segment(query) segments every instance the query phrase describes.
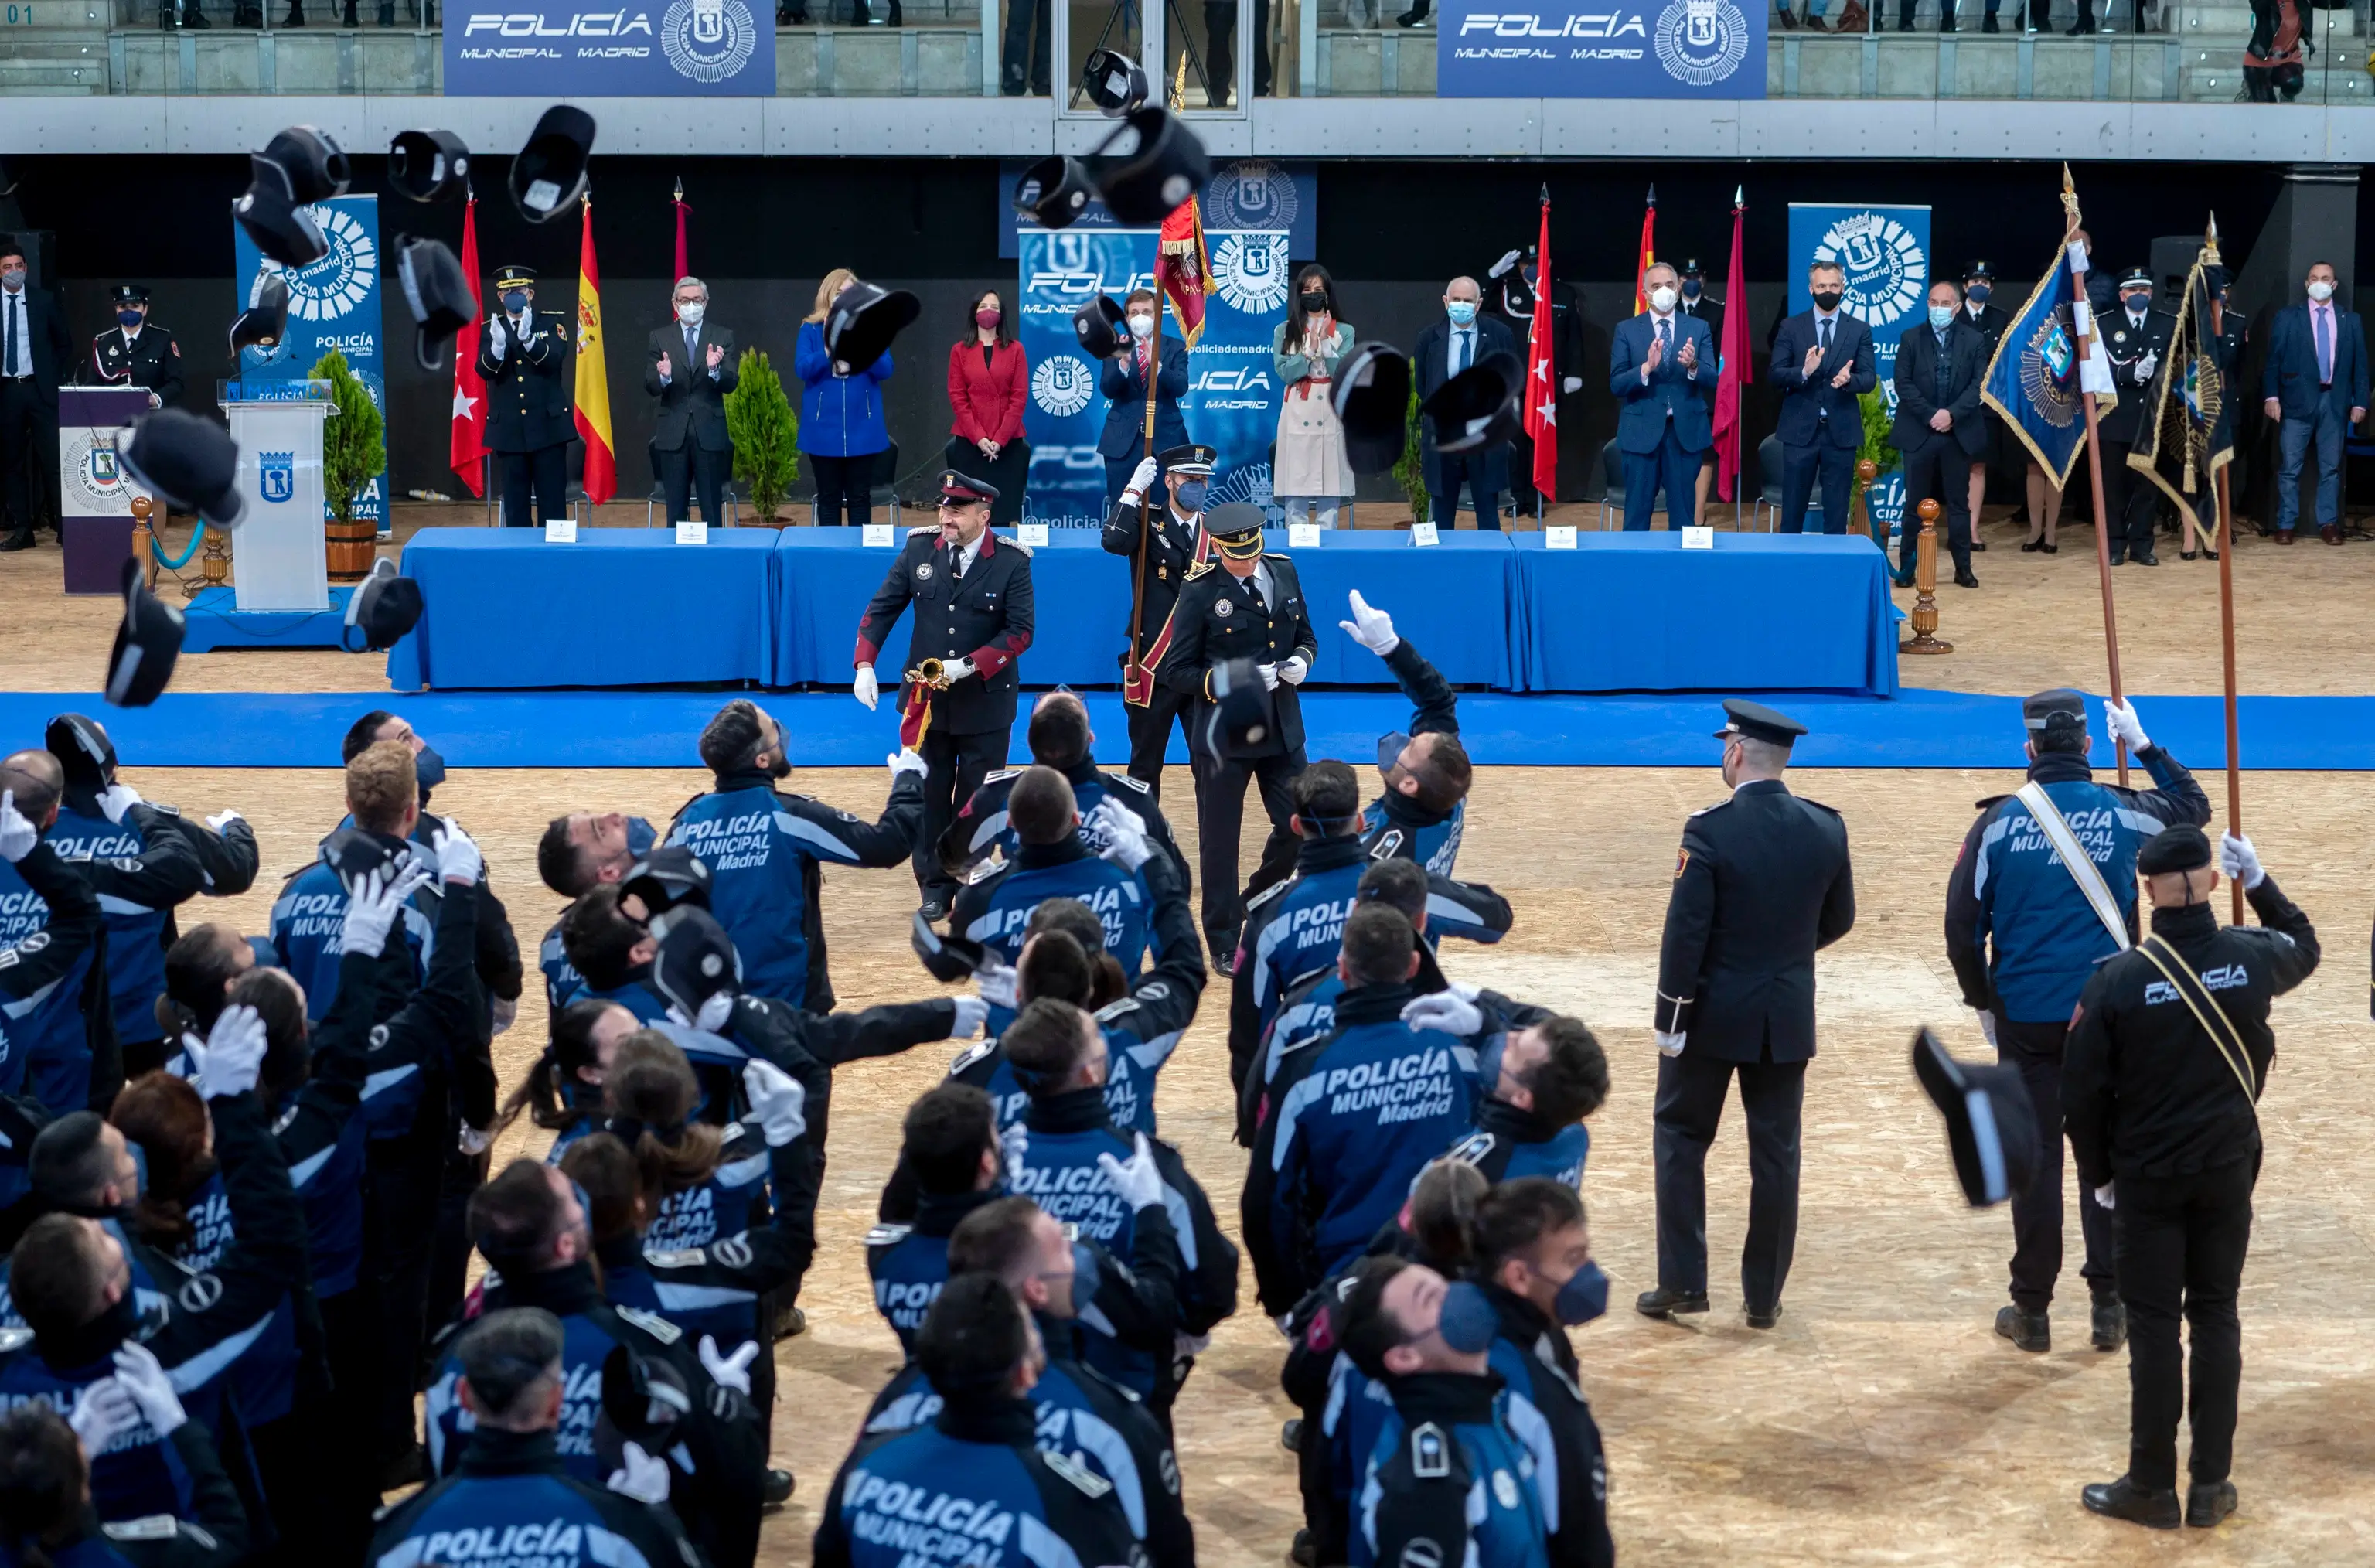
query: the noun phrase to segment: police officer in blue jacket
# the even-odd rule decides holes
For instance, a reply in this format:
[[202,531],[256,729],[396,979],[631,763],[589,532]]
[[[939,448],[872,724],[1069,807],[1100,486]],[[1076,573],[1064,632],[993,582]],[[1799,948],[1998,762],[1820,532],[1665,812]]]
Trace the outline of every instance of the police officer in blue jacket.
[[[2141,843],[2169,825],[2207,823],[2211,804],[2188,770],[2147,737],[2132,705],[2104,704],[2109,736],[2142,762],[2156,787],[2141,791],[2095,782],[2087,760],[2091,745],[2083,694],[2059,688],[2024,701],[2029,778],[2019,792],[1982,801],[1949,878],[1945,923],[1946,948],[1967,1004],[1979,1010],[1982,1030],[2003,1058],[2017,1066],[2037,1114],[2037,1176],[2011,1200],[2016,1242],[2010,1272],[2011,1303],[1998,1313],[1995,1330],[2023,1350],[2044,1352],[2050,1345],[2050,1306],[2062,1263],[2063,1135],[2061,1061],[2081,989],[2104,960],[2132,945],[2137,935],[2136,854]],[[2116,1350],[2127,1334],[2112,1259],[2113,1219],[2083,1186],[2079,1200],[2094,1347]],[[2085,849],[2091,877],[2074,876],[2055,841],[2067,837]]]
[[[93,960],[104,941],[102,908],[84,871],[66,863],[42,838],[39,823],[45,783],[39,777],[10,774],[0,780],[0,1094],[14,1098],[23,1092],[30,1058],[37,1043],[80,1027],[79,1000]],[[20,1158],[0,1171],[0,1197],[12,1201],[22,1193],[25,1179]],[[17,806],[18,785],[27,786],[30,814]]]
[[[601,814],[579,812],[555,818],[538,842],[538,875],[550,890],[573,902],[597,885],[622,880],[634,865],[644,858],[657,843],[657,832],[646,819],[614,812]],[[558,918],[539,943],[538,962],[545,978],[549,1011],[557,1016],[583,989],[583,980],[566,958]]]
[[[1001,1280],[1034,1319],[1046,1361],[1028,1396],[1036,1412],[1035,1441],[1042,1452],[1059,1456],[1111,1484],[1132,1529],[1155,1568],[1193,1568],[1195,1538],[1182,1505],[1180,1476],[1170,1436],[1133,1392],[1089,1367],[1080,1356],[1078,1321],[1090,1311],[1099,1268],[1092,1245],[1069,1240],[1063,1228],[1028,1198],[1005,1196],[969,1216],[950,1240],[950,1265],[956,1275],[986,1275]],[[862,1430],[868,1436],[912,1430],[932,1421],[945,1403],[912,1359],[876,1397]]]
[[689,846],[711,870],[710,905],[741,955],[745,988],[753,994],[826,1012],[833,1006],[822,933],[820,865],[889,867],[910,856],[924,809],[925,765],[921,756],[904,750],[889,760],[892,789],[883,814],[874,823],[775,786],[790,773],[783,725],[747,700],[738,699],[723,707],[702,734],[699,754],[715,775],[715,788],[682,807],[663,839],[666,844]]
[[585,1478],[561,1453],[560,1432],[569,1408],[564,1326],[549,1310],[524,1308],[490,1312],[463,1332],[455,1348],[455,1395],[472,1420],[475,1432],[451,1471],[390,1509],[371,1547],[372,1562],[438,1563],[496,1559],[554,1568],[708,1568],[667,1501],[667,1462],[629,1443],[607,1486]]
[[[1106,798],[1117,799],[1140,818],[1148,837],[1178,866],[1183,881],[1192,884],[1192,874],[1158,806],[1156,790],[1143,780],[1099,768],[1093,754],[1094,737],[1084,701],[1071,690],[1060,688],[1042,695],[1034,705],[1025,736],[1034,763],[1057,770],[1070,783],[1081,820],[1078,833],[1093,853],[1105,847],[1093,820],[1097,807]],[[960,884],[969,880],[977,865],[998,852],[1011,862],[1021,845],[1008,811],[1009,794],[1026,769],[1008,768],[992,771],[939,837],[939,851],[943,869]]]
[[[1475,1166],[1495,1183],[1546,1176],[1579,1192],[1590,1139],[1583,1122],[1605,1102],[1608,1087],[1607,1063],[1598,1041],[1579,1020],[1525,1008],[1517,1015],[1489,1020],[1495,1027],[1480,1057],[1474,1129],[1451,1148],[1449,1156]],[[1488,994],[1460,996],[1473,1005]]]
[[927,1311],[948,1281],[948,1240],[964,1218],[1004,1195],[1004,1166],[997,1119],[988,1096],[974,1085],[950,1080],[921,1095],[905,1114],[898,1170],[909,1179],[904,1194],[886,1188],[880,1221],[867,1234],[868,1265],[877,1308],[909,1354]]
[[1037,1446],[1038,1412],[1028,1397],[1046,1361],[1031,1319],[1004,1283],[992,1275],[970,1274],[952,1280],[928,1315],[916,1344],[916,1362],[942,1405],[929,1423],[903,1432],[863,1435],[833,1480],[811,1550],[814,1568],[898,1568],[919,1560],[975,1561],[975,1553],[998,1550],[999,1562],[1032,1568],[1147,1568],[1148,1556],[1134,1536],[1113,1482],[1065,1455]]
[[1356,589],[1350,594],[1351,619],[1338,623],[1353,640],[1384,660],[1414,706],[1408,729],[1379,737],[1378,762],[1386,791],[1365,810],[1363,838],[1371,855],[1379,858],[1403,856],[1415,859],[1429,871],[1448,877],[1454,868],[1464,829],[1464,804],[1472,781],[1472,764],[1459,738],[1456,694],[1438,670],[1396,631],[1388,612],[1371,607]]
[[[1104,950],[1112,953],[1127,975],[1137,973],[1146,949],[1152,910],[1147,889],[1135,871],[1089,849],[1078,831],[1083,824],[1069,781],[1055,769],[1034,765],[1017,780],[1008,798],[1008,813],[1020,844],[1013,859],[958,890],[951,914],[952,928],[1011,963],[1022,945],[1023,929],[1034,906],[1049,898],[1076,898],[1095,911],[1105,927]],[[1115,821],[1124,807],[1115,802],[1099,806],[1099,823]],[[1129,830],[1143,845],[1143,827],[1132,814]],[[1005,1021],[993,1014],[993,1030]]]

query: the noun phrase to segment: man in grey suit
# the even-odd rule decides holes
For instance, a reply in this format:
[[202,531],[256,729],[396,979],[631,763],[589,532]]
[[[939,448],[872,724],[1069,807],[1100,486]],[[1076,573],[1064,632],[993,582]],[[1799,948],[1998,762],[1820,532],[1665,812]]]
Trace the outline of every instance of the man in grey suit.
[[1973,521],[1969,513],[1969,468],[1986,451],[1987,434],[1979,395],[1990,353],[1987,341],[1962,310],[1961,291],[1953,281],[1941,278],[1929,289],[1927,320],[1901,336],[1895,373],[1896,407],[1889,441],[1904,454],[1905,512],[1901,522],[1898,582],[1911,581],[1920,531],[1918,506],[1924,500],[1938,500],[1944,510],[1956,584],[1967,588],[1979,585],[1970,567]]
[[713,527],[723,524],[722,488],[730,468],[732,449],[724,409],[724,396],[738,385],[733,333],[705,320],[710,290],[699,278],[689,277],[679,279],[673,292],[676,322],[651,332],[644,388],[659,401],[650,450],[671,524],[688,519],[690,500],[697,494],[703,521]]

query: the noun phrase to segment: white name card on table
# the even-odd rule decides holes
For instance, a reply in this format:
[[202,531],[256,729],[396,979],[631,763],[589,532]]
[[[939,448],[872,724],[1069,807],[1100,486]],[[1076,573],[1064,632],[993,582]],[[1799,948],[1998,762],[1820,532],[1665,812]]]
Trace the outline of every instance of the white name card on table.
[[1439,544],[1437,525],[1431,523],[1416,523],[1411,528],[1411,543],[1415,548],[1436,547]]
[[545,525],[545,536],[547,543],[570,544],[577,543],[577,524],[573,517],[547,518]]
[[1049,545],[1049,525],[1045,523],[1034,523],[1023,522],[1017,525],[1017,536],[1021,544],[1034,548],[1045,548]]
[[1321,529],[1317,523],[1290,523],[1287,527],[1289,547],[1295,549],[1318,548],[1321,545]]
[[1682,529],[1682,548],[1712,550],[1714,547],[1714,529],[1710,526],[1686,526]]
[[1542,530],[1544,549],[1574,550],[1577,548],[1577,528],[1572,525],[1546,525]]
[[674,524],[676,542],[680,545],[705,545],[708,535],[708,525],[705,520],[688,518]]
[[862,548],[891,548],[894,545],[893,531],[892,525],[868,523],[862,526]]

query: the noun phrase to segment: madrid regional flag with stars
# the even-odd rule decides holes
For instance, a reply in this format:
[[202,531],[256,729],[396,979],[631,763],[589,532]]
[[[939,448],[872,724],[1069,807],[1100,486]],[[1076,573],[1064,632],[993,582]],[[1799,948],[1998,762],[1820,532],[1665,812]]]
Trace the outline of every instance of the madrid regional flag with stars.
[[455,364],[450,465],[459,480],[473,497],[481,497],[487,418],[485,386],[477,364],[480,347],[482,303],[479,299],[479,265],[475,227],[475,195],[467,205],[459,264],[473,296],[474,308],[470,321],[456,333],[453,348]]
[[1523,428],[1533,445],[1533,483],[1545,506],[1554,500],[1557,460],[1556,395],[1558,384],[1553,349],[1554,314],[1551,307],[1553,281],[1549,230],[1550,205],[1546,188],[1542,195],[1537,252],[1538,267],[1528,349],[1528,371],[1523,397]]

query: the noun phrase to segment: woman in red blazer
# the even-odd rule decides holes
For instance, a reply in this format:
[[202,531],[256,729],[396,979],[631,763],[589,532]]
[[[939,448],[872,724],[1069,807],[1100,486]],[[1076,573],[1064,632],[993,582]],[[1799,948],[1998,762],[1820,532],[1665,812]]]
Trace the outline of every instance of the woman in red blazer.
[[951,350],[948,379],[953,433],[946,450],[949,466],[994,485],[999,493],[991,512],[992,525],[1009,526],[1021,521],[1030,452],[1023,437],[1023,413],[1029,378],[1025,352],[1015,341],[998,294],[993,290],[976,297],[968,312],[968,332]]

